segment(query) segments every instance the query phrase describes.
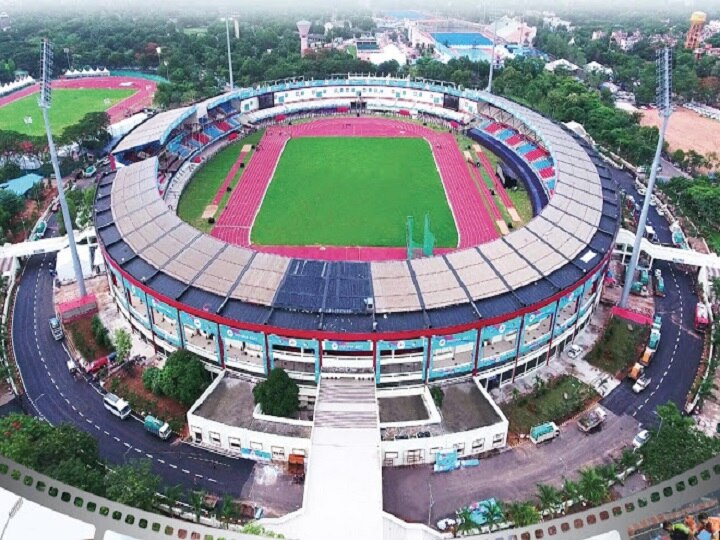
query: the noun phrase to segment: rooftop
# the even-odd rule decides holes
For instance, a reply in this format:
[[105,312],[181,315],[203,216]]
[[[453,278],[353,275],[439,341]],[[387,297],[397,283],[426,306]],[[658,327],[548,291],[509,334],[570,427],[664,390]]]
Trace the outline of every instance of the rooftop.
[[311,427],[293,425],[282,422],[271,422],[257,419],[252,416],[255,405],[252,393],[253,384],[246,381],[228,376],[225,376],[214,390],[208,395],[203,403],[194,410],[193,415],[232,426],[261,432],[293,437],[310,438]]

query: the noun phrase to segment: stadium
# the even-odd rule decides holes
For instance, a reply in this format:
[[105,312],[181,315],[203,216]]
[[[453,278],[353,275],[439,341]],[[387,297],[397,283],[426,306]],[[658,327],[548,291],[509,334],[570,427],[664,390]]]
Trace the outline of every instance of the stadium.
[[[347,76],[325,80],[290,80],[236,90],[194,105],[159,113],[132,130],[112,151],[117,172],[100,180],[95,211],[97,234],[107,265],[111,291],[122,313],[139,333],[160,352],[185,348],[204,358],[208,369],[261,377],[282,366],[292,378],[307,385],[317,384],[323,374],[373,379],[379,388],[474,377],[486,391],[510,383],[553,360],[585,325],[597,302],[620,222],[617,192],[603,161],[575,134],[524,106],[487,93],[424,80]],[[191,226],[176,214],[183,192],[221,149],[254,133],[263,135],[256,144],[245,144],[231,174],[221,185],[204,215],[208,233]],[[518,226],[503,171],[521,182],[532,207],[532,218]],[[358,213],[344,229],[332,225],[356,207]],[[386,215],[393,215],[391,238],[374,240],[387,226]],[[407,183],[405,189],[383,188],[390,177]],[[459,132],[473,142],[461,148],[454,137]],[[492,189],[482,182],[479,170],[494,182]],[[342,166],[349,170],[347,185],[342,184]],[[494,155],[503,167],[486,163]],[[232,179],[243,169],[235,188]],[[504,210],[491,203],[502,199]]]

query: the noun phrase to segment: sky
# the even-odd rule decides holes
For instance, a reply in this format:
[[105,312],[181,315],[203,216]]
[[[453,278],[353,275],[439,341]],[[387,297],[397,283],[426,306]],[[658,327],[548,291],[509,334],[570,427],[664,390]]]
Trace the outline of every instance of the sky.
[[[514,9],[521,11],[543,9],[570,10],[574,8],[583,9],[591,8],[603,11],[626,11],[630,5],[635,10],[648,10],[667,9],[675,11],[687,11],[700,10],[709,11],[720,10],[720,0],[510,0],[430,0],[205,0],[199,3],[195,0],[153,0],[153,9],[156,13],[158,9],[195,11],[201,7],[205,12],[209,9],[264,9],[270,11],[282,6],[298,10],[305,6],[315,9],[325,7],[339,9],[348,8],[385,9],[390,8],[439,10],[476,9],[486,1],[488,7]],[[55,10],[80,9],[84,10],[97,9],[120,11],[139,9],[139,13],[146,13],[147,0],[0,0],[0,9],[10,13],[29,10],[35,11],[49,8]]]

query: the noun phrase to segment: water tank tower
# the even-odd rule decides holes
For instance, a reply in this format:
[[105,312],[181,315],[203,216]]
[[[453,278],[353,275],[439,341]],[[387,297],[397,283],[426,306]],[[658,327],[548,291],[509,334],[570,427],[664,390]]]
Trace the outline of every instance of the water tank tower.
[[311,22],[304,20],[297,22],[297,27],[299,32],[301,45],[300,44],[300,48],[301,56],[304,56],[306,51],[309,47],[308,37],[311,25]]
[[703,28],[706,21],[707,15],[703,12],[697,11],[692,13],[690,20],[690,28],[688,32],[685,44],[685,49],[694,50],[699,46]]

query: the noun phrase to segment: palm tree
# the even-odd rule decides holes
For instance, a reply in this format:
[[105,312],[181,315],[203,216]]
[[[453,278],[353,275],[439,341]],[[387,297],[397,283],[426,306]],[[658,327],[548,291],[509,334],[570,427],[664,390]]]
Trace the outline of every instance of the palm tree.
[[597,472],[607,485],[614,484],[617,480],[617,476],[618,472],[614,463],[608,463],[598,466],[596,469]]
[[619,461],[619,466],[622,472],[629,470],[628,469],[637,467],[638,461],[638,455],[629,448],[625,448],[623,451]]
[[229,530],[229,522],[238,516],[237,506],[236,508],[235,502],[232,497],[226,494],[223,498],[220,508],[217,515],[224,524],[225,528]]
[[530,502],[514,502],[507,506],[508,519],[513,522],[515,527],[525,527],[531,525],[540,521],[540,515],[536,508]]
[[564,479],[562,490],[562,495],[564,502],[567,506],[571,506],[579,502],[580,498],[580,488],[578,483],[574,481],[568,479]]
[[183,494],[183,487],[178,484],[173,486],[169,486],[164,489],[163,494],[165,498],[170,509],[170,513],[172,514],[172,509],[176,503],[176,502],[180,501]]
[[206,494],[203,490],[199,491],[190,490],[188,493],[188,499],[190,504],[193,509],[195,516],[195,522],[199,523],[202,512],[202,508],[204,500]]
[[551,517],[557,513],[562,505],[562,498],[560,490],[549,484],[537,484],[537,496],[541,513],[550,513]]
[[465,535],[465,534],[469,534],[478,529],[477,525],[472,519],[472,511],[468,507],[464,507],[457,512],[457,527],[456,529],[457,533]]
[[484,510],[484,515],[485,523],[491,532],[505,521],[503,503],[493,499],[489,499],[482,502],[481,506]]
[[592,506],[596,506],[601,504],[607,499],[609,490],[606,482],[596,469],[589,468],[580,471],[581,476],[579,484],[581,493],[585,501]]

